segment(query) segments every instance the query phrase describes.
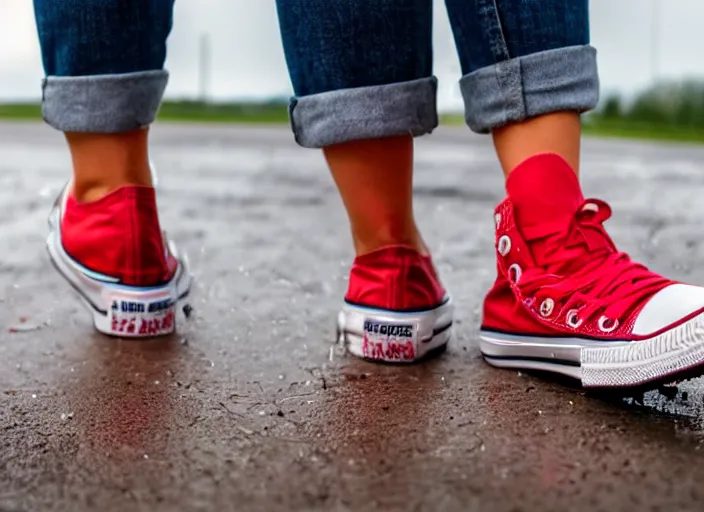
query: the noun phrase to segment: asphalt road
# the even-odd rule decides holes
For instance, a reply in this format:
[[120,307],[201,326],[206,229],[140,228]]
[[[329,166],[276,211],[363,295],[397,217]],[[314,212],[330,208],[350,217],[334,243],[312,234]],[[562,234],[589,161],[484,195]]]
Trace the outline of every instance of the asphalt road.
[[[329,511],[535,511],[702,510],[704,506],[704,380],[696,380],[637,399],[595,396],[543,377],[493,369],[481,362],[476,343],[480,303],[494,276],[492,207],[502,198],[502,182],[489,140],[460,129],[443,129],[417,143],[417,215],[457,306],[456,336],[447,353],[432,362],[411,367],[378,366],[352,359],[334,344],[336,315],[352,255],[344,213],[320,153],[296,147],[286,129],[160,125],[154,129],[152,157],[158,168],[162,222],[190,257],[198,281],[192,299],[194,313],[173,338],[149,342],[115,341],[92,333],[87,314],[49,264],[44,245],[48,209],[68,175],[70,162],[60,135],[36,124],[0,124],[0,511],[324,510]],[[675,278],[703,284],[704,148],[587,139],[584,150],[583,179],[587,195],[608,200],[616,212],[608,226],[622,249]]]

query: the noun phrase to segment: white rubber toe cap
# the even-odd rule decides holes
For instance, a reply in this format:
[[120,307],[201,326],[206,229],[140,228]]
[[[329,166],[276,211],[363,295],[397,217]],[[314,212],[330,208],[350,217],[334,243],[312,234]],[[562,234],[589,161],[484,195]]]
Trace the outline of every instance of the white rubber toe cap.
[[639,314],[634,325],[632,334],[640,336],[647,335],[663,329],[696,311],[704,308],[704,288],[685,284],[673,284],[656,293],[647,303]]

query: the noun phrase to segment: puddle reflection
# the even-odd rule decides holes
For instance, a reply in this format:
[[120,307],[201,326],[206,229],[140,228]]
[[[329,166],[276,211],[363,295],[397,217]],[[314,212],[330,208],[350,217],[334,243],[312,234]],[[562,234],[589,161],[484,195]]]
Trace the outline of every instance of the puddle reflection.
[[139,341],[106,339],[95,335],[85,346],[85,363],[77,369],[77,375],[68,387],[69,401],[73,408],[73,419],[79,427],[81,446],[91,455],[130,459],[147,458],[165,452],[179,390],[175,377],[177,362],[183,351],[176,337]]

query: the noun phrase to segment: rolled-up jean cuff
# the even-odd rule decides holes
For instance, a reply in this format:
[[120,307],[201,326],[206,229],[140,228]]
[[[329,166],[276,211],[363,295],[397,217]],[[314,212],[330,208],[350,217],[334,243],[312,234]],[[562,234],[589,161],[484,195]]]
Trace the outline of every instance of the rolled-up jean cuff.
[[384,85],[345,89],[292,98],[289,109],[290,120],[296,141],[303,147],[318,148],[349,141],[407,135],[418,136],[432,132],[438,126],[438,119],[436,102],[437,92],[437,80],[434,76],[421,79]]
[[595,49],[587,44],[550,50],[515,58],[480,69],[464,76],[459,83],[465,105],[465,119],[468,126],[477,133],[487,133],[499,127],[549,113],[569,111],[581,113],[595,108],[599,98],[599,83]]
[[65,132],[106,133],[120,133],[146,127],[155,120],[168,80],[168,74],[164,69],[131,73],[69,77],[49,76],[43,80],[43,93],[42,114],[44,119],[50,126]]

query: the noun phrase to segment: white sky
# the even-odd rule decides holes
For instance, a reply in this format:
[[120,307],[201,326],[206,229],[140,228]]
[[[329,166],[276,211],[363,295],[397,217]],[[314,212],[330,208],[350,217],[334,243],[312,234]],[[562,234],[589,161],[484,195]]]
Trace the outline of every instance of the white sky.
[[[195,96],[198,91],[198,41],[202,33],[209,33],[212,49],[212,70],[209,89],[210,96],[218,99],[288,95],[290,91],[276,21],[274,0],[176,0],[175,26],[169,41],[168,69],[172,72],[167,95],[173,98]],[[658,76],[668,78],[691,76],[704,77],[704,31],[701,27],[704,19],[704,0],[591,0],[592,43],[598,48],[602,91],[618,90],[631,93],[647,85],[657,69]],[[0,100],[23,99],[38,99],[40,95],[39,83],[43,75],[30,0],[0,0]],[[434,0],[437,8],[435,19],[435,72],[441,78],[440,108],[456,107],[460,102],[456,84],[459,69],[442,0]],[[654,25],[658,27],[659,35],[655,46],[657,58],[654,66],[652,37]],[[661,7],[655,16],[652,7],[657,1]]]

